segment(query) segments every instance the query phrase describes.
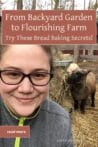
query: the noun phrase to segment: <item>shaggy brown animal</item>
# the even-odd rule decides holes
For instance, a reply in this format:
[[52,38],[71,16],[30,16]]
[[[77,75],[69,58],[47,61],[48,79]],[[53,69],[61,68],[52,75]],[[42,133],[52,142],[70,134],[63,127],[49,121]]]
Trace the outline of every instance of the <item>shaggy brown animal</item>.
[[67,81],[70,86],[71,95],[72,95],[74,102],[74,108],[75,110],[79,108],[80,107],[81,112],[84,113],[85,111],[85,107],[87,99],[90,95],[91,99],[91,106],[94,107],[95,107],[95,99],[96,85],[96,81],[95,74],[93,72],[85,70],[81,70],[74,72],[69,76]]

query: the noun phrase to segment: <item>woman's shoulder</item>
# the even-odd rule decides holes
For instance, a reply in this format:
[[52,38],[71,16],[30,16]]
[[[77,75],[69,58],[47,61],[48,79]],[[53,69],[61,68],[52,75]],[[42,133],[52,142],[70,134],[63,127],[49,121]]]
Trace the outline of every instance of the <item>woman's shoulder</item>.
[[51,100],[45,100],[42,105],[41,108],[41,110],[47,112],[45,113],[50,113],[51,115],[55,115],[68,118],[69,120],[69,112],[65,110],[62,106],[55,102]]

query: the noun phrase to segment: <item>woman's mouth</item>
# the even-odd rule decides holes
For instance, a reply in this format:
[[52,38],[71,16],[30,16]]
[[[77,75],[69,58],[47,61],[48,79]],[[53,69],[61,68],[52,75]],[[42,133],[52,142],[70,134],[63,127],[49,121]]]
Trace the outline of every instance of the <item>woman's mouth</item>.
[[15,97],[15,98],[18,102],[26,104],[29,103],[33,102],[34,100],[35,99],[39,97],[39,95],[35,96],[31,98],[30,98],[26,97],[28,98]]
[[26,99],[22,98],[17,98],[18,101],[22,103],[29,103],[33,101],[33,99],[25,98]]

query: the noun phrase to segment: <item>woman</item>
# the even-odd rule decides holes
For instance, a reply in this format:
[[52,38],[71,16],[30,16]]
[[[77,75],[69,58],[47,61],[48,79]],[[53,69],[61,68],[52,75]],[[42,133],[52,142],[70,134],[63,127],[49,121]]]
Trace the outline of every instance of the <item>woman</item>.
[[52,61],[52,57],[50,48],[46,45],[10,45],[8,46],[3,46],[0,50],[0,92],[1,96],[0,101],[0,121],[1,125],[21,125],[26,125],[30,126],[30,138],[9,138],[11,139],[6,138],[0,139],[0,147],[55,147],[73,147],[71,132],[70,127],[70,121],[68,113],[64,111],[62,107],[52,101],[47,100],[47,97],[49,89],[49,83],[53,75]]

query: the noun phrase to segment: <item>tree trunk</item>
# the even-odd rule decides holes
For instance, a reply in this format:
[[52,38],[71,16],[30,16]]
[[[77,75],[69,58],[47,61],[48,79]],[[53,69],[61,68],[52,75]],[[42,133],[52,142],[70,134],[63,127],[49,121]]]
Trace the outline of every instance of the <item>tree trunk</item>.
[[85,0],[84,1],[84,11],[85,9]]
[[36,0],[33,0],[32,3],[32,9],[36,9]]
[[0,17],[1,15],[1,0],[0,1]]
[[75,8],[75,0],[72,0],[72,10],[76,9]]
[[55,0],[55,4],[54,9],[58,9],[59,5],[59,0]]
[[17,0],[17,9],[23,9],[23,1],[21,0]]

